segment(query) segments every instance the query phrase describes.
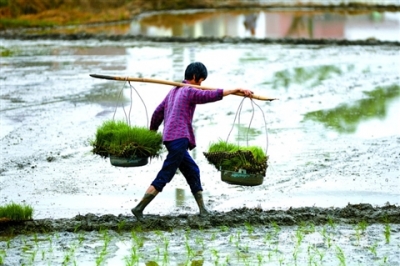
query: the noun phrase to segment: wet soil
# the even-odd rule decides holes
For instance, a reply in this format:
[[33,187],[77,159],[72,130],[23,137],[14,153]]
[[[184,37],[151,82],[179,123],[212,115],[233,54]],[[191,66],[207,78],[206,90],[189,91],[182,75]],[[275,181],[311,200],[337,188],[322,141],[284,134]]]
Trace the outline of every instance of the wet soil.
[[[90,231],[111,230],[118,231],[131,230],[139,227],[143,230],[161,230],[166,231],[192,229],[206,229],[224,226],[235,228],[249,222],[253,226],[264,226],[270,224],[276,224],[282,226],[292,226],[308,223],[316,225],[324,225],[329,223],[344,224],[357,224],[361,222],[367,222],[368,224],[379,223],[385,223],[400,224],[400,207],[388,204],[382,207],[374,207],[370,204],[350,204],[343,208],[326,208],[312,207],[290,208],[287,210],[265,210],[254,208],[253,209],[247,208],[236,209],[226,212],[212,212],[209,217],[202,217],[194,215],[181,214],[177,216],[165,215],[147,215],[143,221],[138,221],[131,215],[97,215],[89,213],[84,215],[78,215],[70,219],[36,219],[32,221],[16,222],[2,222],[0,229],[0,236],[20,234],[41,233],[48,233],[60,231],[72,232],[81,231]],[[119,225],[124,224],[122,228]]]
[[[203,234],[203,229],[212,230],[205,234],[211,242],[213,230],[228,227],[234,230],[227,234],[221,230],[217,232],[218,243],[203,248],[198,256],[189,256],[174,250],[176,259],[172,262],[164,261],[164,265],[204,265],[216,265],[218,261],[215,250],[225,251],[224,258],[234,250],[245,257],[249,254],[244,246],[225,247],[229,237],[239,235],[244,225],[254,226],[259,236],[248,235],[246,241],[254,250],[261,245],[257,239],[277,225],[285,228],[285,235],[276,236],[276,244],[283,238],[292,239],[297,229],[305,223],[320,226],[321,233],[327,224],[338,225],[338,229],[331,233],[343,237],[335,243],[351,256],[358,254],[349,264],[382,265],[400,265],[396,259],[399,243],[400,208],[398,195],[400,171],[400,139],[396,133],[365,139],[330,132],[314,124],[306,126],[298,121],[291,123],[298,115],[321,108],[321,101],[326,104],[324,108],[362,97],[362,89],[370,89],[370,84],[399,84],[396,61],[398,42],[283,39],[198,38],[194,39],[166,38],[122,35],[110,36],[84,33],[67,35],[58,34],[36,35],[2,32],[0,38],[10,41],[9,47],[21,45],[22,57],[35,50],[30,62],[17,57],[5,60],[2,81],[2,118],[10,120],[11,128],[8,133],[2,133],[2,162],[0,170],[0,203],[15,201],[31,204],[38,210],[32,221],[0,223],[0,247],[8,252],[6,265],[18,265],[22,262],[41,265],[37,258],[30,261],[22,255],[21,247],[26,244],[25,236],[33,242],[37,234],[44,234],[42,241],[49,236],[59,239],[60,250],[67,252],[82,231],[89,240],[81,252],[83,257],[91,252],[95,254],[98,249],[90,247],[92,233],[107,230],[114,236],[115,232],[127,233],[126,239],[132,239],[135,231],[157,232],[158,230],[171,232],[171,245],[177,250],[182,250],[183,243],[182,236],[190,230],[197,230],[193,238]],[[48,53],[46,45],[31,48],[44,40],[55,41],[50,46],[68,47],[72,42],[77,47],[83,47],[92,40],[99,47],[104,40],[107,47],[118,47],[122,41],[128,47],[147,45],[158,47],[167,44],[182,49],[179,45],[206,46],[197,53],[205,56],[209,50],[221,53],[234,43],[238,50],[252,51],[251,45],[255,44],[260,54],[243,56],[243,61],[254,74],[249,75],[256,81],[246,80],[251,87],[266,81],[256,79],[266,73],[256,71],[264,68],[256,61],[280,53],[280,63],[292,67],[304,62],[304,54],[310,54],[309,59],[340,61],[357,61],[372,68],[345,74],[339,79],[329,81],[314,91],[278,89],[262,93],[279,95],[280,100],[264,106],[269,119],[271,160],[264,186],[255,188],[231,187],[219,181],[214,169],[201,158],[197,158],[204,174],[207,205],[212,210],[209,218],[198,217],[196,203],[188,201],[171,206],[172,193],[164,192],[145,215],[145,221],[139,222],[128,211],[139,199],[162,161],[153,163],[145,170],[115,169],[91,154],[87,142],[96,125],[113,112],[113,103],[107,102],[98,107],[95,99],[107,89],[121,87],[88,79],[88,73],[125,70],[125,49],[110,54],[110,59],[101,59],[104,51],[93,49],[90,60],[83,56],[80,48],[55,50],[54,55],[36,63],[37,58]],[[204,111],[196,120],[197,134],[206,136],[211,125],[213,133],[231,125],[223,123],[236,102],[232,101],[220,108],[224,113]],[[272,264],[281,265],[283,257],[294,256],[286,250],[297,250],[294,241],[276,248],[268,247],[266,253],[260,253],[264,259],[276,251]],[[372,229],[365,234],[366,244],[354,245],[356,235],[351,229],[363,222],[370,224]],[[236,70],[220,70],[228,67],[223,63],[217,70],[221,76],[232,77],[231,83],[239,84],[246,74]],[[153,71],[149,68],[131,69],[127,72],[148,76],[168,76],[161,67]],[[178,174],[170,187],[181,191],[186,185]],[[381,237],[385,225],[391,227],[392,239],[390,244]],[[328,242],[310,239],[314,249],[330,247]],[[254,253],[251,261],[238,260],[237,265],[257,265],[258,254]],[[328,260],[340,256],[337,251],[319,262],[325,265],[338,265]],[[160,61],[152,55],[152,50],[144,57],[155,65]],[[154,254],[147,254],[141,259],[148,264]],[[206,138],[197,149],[204,150],[210,138]],[[118,253],[118,244],[113,242],[111,253]],[[381,248],[379,256],[372,253],[375,245]],[[141,251],[156,250],[158,246],[144,247]],[[170,59],[170,51],[158,55]],[[56,261],[61,264],[65,258],[63,253]],[[119,253],[116,257],[123,261],[125,256]],[[103,241],[101,235],[95,238],[97,242]],[[255,139],[264,144],[263,136]],[[148,178],[140,181],[135,176]],[[136,58],[135,64],[144,62]],[[9,74],[15,72],[20,79]],[[92,263],[96,256],[88,258]],[[305,256],[303,265],[309,262]],[[179,72],[183,66],[178,62]],[[223,125],[215,127],[217,121]],[[274,58],[268,64],[274,65]],[[6,247],[11,240],[11,248]],[[280,50],[286,51],[287,57]],[[158,91],[154,94],[164,95]]]

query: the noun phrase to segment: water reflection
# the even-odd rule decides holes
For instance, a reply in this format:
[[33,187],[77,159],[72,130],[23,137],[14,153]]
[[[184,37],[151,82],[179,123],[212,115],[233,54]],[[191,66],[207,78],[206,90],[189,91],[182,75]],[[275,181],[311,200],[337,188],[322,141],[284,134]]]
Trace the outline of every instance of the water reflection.
[[175,191],[175,197],[176,205],[177,207],[184,206],[185,202],[185,190],[180,188],[176,188]]
[[[289,88],[293,84],[304,84],[308,82],[307,86],[312,88],[321,84],[322,81],[333,77],[338,76],[342,73],[342,69],[336,66],[328,65],[322,65],[324,66],[310,67],[298,67],[291,70],[284,70],[276,72],[272,81],[272,87],[275,89],[281,87],[285,88]],[[355,67],[352,65],[346,66],[346,72],[350,71]]]
[[374,90],[369,92],[364,92],[367,98],[358,101],[351,105],[349,104],[345,104],[333,109],[327,110],[321,110],[308,113],[305,115],[304,120],[311,120],[320,122],[326,126],[335,130],[341,133],[353,133],[357,130],[357,126],[362,122],[374,118],[382,119],[386,117],[390,101],[400,96],[400,85],[394,85],[386,87],[378,87]]
[[362,39],[375,39],[387,41],[400,41],[400,12],[351,12],[305,11],[283,11],[271,12],[263,10],[216,10],[204,12],[180,12],[158,13],[150,15],[140,16],[131,23],[130,33],[149,36],[188,37],[223,37],[227,36],[234,37],[277,38],[341,39],[355,40]]

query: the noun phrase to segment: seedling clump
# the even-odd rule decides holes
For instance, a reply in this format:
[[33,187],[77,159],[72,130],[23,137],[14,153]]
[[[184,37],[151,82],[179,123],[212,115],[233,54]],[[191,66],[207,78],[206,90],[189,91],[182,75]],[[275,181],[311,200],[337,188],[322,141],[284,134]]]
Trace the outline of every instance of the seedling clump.
[[31,220],[33,215],[33,209],[31,206],[27,205],[22,205],[14,203],[11,203],[4,206],[0,206],[0,222],[3,220],[7,221],[9,220],[16,221]]
[[204,154],[210,164],[213,164],[218,170],[237,171],[243,168],[249,174],[261,174],[265,176],[267,165],[268,156],[265,153],[260,147],[256,146],[247,146],[245,147],[219,140],[219,142],[211,143],[209,147],[208,152],[204,152]]
[[104,122],[97,130],[95,137],[95,139],[90,141],[91,146],[93,147],[92,152],[104,158],[106,158],[111,155],[119,157],[128,158],[149,157],[151,158],[159,156],[162,150],[162,137],[161,133],[155,132],[144,127],[132,126],[129,125],[123,121],[118,121],[110,120]]

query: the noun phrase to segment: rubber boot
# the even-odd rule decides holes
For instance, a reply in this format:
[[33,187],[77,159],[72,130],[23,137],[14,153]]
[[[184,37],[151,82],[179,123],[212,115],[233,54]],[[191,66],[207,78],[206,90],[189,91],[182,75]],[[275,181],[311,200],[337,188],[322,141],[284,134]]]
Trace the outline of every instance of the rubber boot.
[[203,199],[202,191],[199,191],[194,194],[193,194],[200,211],[200,216],[203,217],[207,217],[209,214],[208,210],[205,207]]
[[155,197],[155,195],[146,193],[143,198],[136,207],[131,209],[132,214],[138,219],[136,220],[142,221],[143,219],[143,211],[146,207]]

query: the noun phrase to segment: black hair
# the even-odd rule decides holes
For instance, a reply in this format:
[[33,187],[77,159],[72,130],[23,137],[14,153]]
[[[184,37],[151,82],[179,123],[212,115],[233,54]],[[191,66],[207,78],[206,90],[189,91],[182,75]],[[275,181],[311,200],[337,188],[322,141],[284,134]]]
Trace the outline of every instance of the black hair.
[[197,83],[202,77],[204,80],[206,79],[208,74],[207,69],[204,64],[203,64],[200,62],[194,62],[190,64],[189,64],[186,69],[185,72],[185,79],[188,80],[192,80],[194,76]]

